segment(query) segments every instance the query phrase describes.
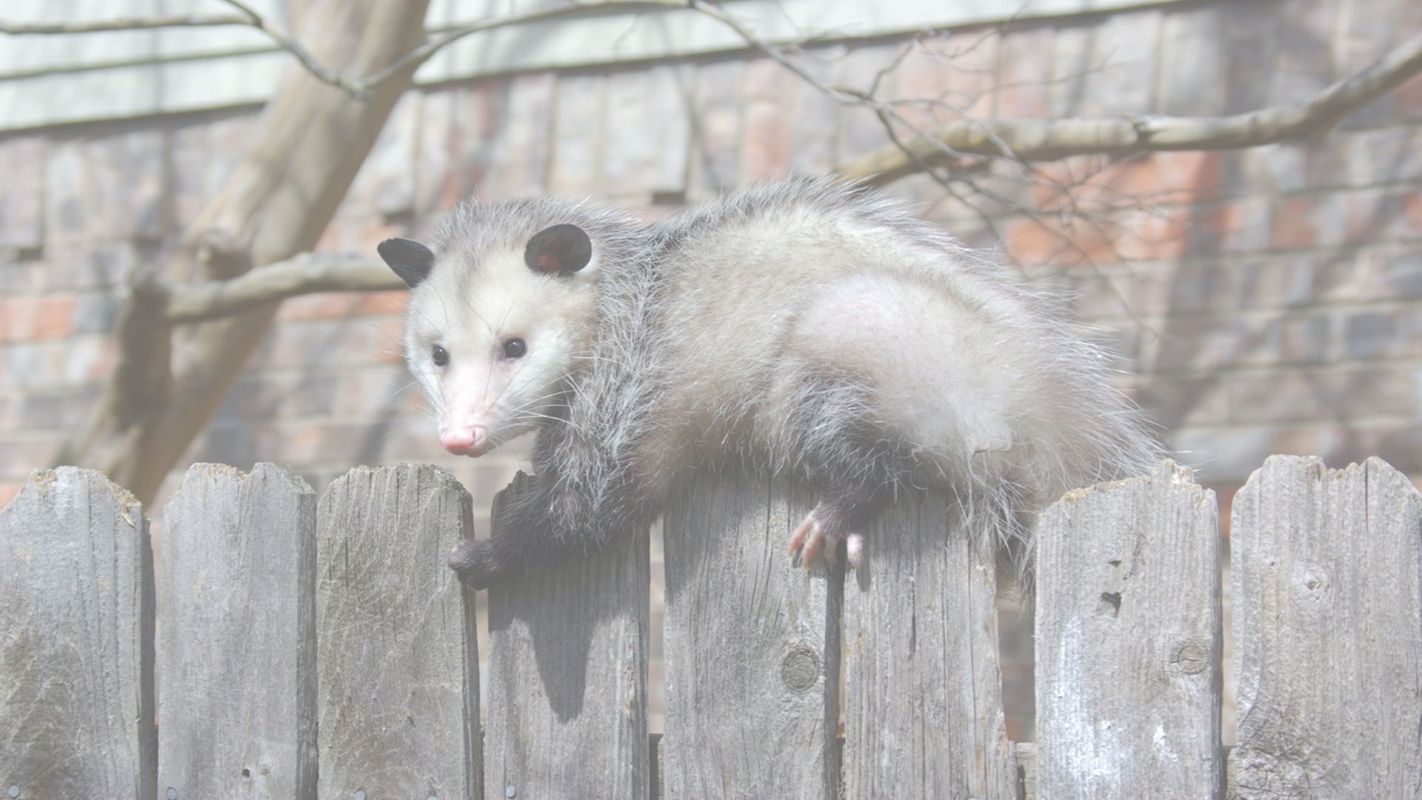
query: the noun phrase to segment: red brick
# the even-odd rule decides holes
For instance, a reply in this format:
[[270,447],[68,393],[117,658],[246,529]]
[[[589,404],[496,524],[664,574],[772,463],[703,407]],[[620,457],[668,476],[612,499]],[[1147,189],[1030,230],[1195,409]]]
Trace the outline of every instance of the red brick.
[[1051,96],[1050,91],[1055,30],[1049,26],[1034,26],[1026,28],[1008,27],[999,44],[1001,71],[995,99],[997,116],[1007,118],[1042,118],[1048,116]]
[[699,64],[696,72],[695,113],[699,123],[696,146],[697,156],[691,159],[691,177],[688,193],[699,199],[708,199],[735,185],[737,181],[742,135],[745,84],[743,77],[745,61],[732,59]]
[[1182,207],[1142,209],[1122,213],[1124,225],[1120,228],[1113,253],[1126,260],[1162,261],[1178,259],[1186,252],[1188,245],[1186,212]]
[[784,113],[783,103],[790,90],[790,80],[794,78],[779,64],[769,59],[761,59],[747,65],[745,76],[747,105],[745,106],[739,169],[741,183],[752,183],[784,176],[789,165],[792,142],[791,133],[794,120]]
[[[922,130],[962,117],[987,118],[993,115],[999,31],[991,29],[981,29],[958,33],[943,33],[900,46],[909,48],[893,73],[894,91],[899,114],[909,126]],[[860,80],[867,83],[873,75],[864,75]]]
[[1417,75],[1397,87],[1393,92],[1394,102],[1400,114],[1411,117],[1422,116],[1422,75]]
[[1314,215],[1315,203],[1312,197],[1294,196],[1276,202],[1273,209],[1271,243],[1276,249],[1303,249],[1313,246],[1316,241]]
[[0,299],[0,342],[22,342],[61,339],[68,336],[73,331],[76,300],[74,295],[52,295],[39,297],[23,297]]
[[1404,212],[1408,228],[1407,232],[1412,236],[1422,235],[1422,191],[1413,191],[1406,193],[1403,197]]

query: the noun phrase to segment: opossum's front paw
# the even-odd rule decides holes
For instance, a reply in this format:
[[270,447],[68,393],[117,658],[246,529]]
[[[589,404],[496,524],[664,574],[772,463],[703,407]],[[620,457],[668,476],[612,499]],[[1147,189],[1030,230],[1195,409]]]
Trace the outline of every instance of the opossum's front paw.
[[842,540],[847,540],[847,559],[850,567],[859,567],[862,561],[864,549],[864,535],[846,529],[845,516],[828,503],[821,502],[800,524],[792,535],[788,552],[793,556],[798,555],[800,561],[807,569],[811,568],[816,558],[822,556],[827,566],[832,566],[836,558],[838,543]]
[[497,582],[503,577],[506,570],[499,568],[493,549],[487,541],[482,542],[469,539],[461,539],[450,551],[447,561],[449,567],[455,571],[460,581],[474,589],[484,589]]

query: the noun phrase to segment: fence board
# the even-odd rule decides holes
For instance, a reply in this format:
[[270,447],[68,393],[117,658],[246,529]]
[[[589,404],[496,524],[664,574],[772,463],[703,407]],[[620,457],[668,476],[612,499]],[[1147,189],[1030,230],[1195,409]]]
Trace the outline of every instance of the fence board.
[[48,798],[155,797],[156,746],[153,697],[153,573],[147,526],[140,502],[96,472],[65,467],[33,474],[21,493],[0,511],[0,721],[0,793],[19,800]]
[[981,554],[960,526],[950,522],[949,505],[943,497],[906,492],[881,516],[867,536],[867,562],[849,578],[845,591],[844,637],[847,644],[844,772],[845,798],[1015,798],[1017,778],[1002,711],[997,645],[995,564],[991,556]]
[[178,797],[314,797],[316,789],[315,646],[314,612],[316,496],[305,481],[272,464],[258,464],[249,476],[226,465],[201,464],[191,467],[165,512],[162,545],[163,572],[157,599],[159,625],[157,645],[159,736],[159,787],[176,791]]
[[[648,797],[651,775],[646,702],[646,663],[649,647],[649,561],[646,531],[621,537],[608,551],[494,587],[489,594],[490,656],[487,679],[485,782],[492,797],[542,798],[547,797],[637,799]],[[529,477],[521,475],[496,498],[492,516],[495,536],[503,506],[529,487]]]
[[820,567],[813,574],[794,566],[785,552],[791,532],[812,505],[803,493],[793,495],[777,482],[738,474],[703,476],[669,506],[664,517],[666,596],[664,631],[664,667],[666,679],[666,731],[661,743],[666,798],[826,798],[835,796],[839,630],[828,627],[839,616],[839,581],[827,581]]
[[473,593],[465,592],[445,563],[448,551],[472,525],[471,498],[453,477],[431,465],[405,465],[354,469],[328,487],[318,506],[317,594],[320,796],[334,798],[482,798],[478,722],[478,665]]
[[1238,745],[1232,758],[1239,797],[1416,797],[1422,781],[1422,742],[1418,735],[1422,707],[1422,498],[1406,478],[1377,458],[1337,471],[1326,470],[1319,458],[1271,457],[1235,497],[1232,533],[1234,609],[1237,644],[1239,723]]
[[1220,541],[1214,495],[1195,484],[1188,470],[1166,461],[1149,476],[1070,492],[1042,515],[1038,536],[1037,669],[1037,779],[1039,795],[1052,798],[1201,798],[1215,796],[1224,784],[1219,732],[1222,633]]

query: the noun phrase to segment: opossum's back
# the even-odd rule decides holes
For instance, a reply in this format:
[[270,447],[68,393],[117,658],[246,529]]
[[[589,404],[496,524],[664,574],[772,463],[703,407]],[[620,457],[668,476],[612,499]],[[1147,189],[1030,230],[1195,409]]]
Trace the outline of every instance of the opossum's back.
[[1039,296],[1008,270],[973,257],[949,237],[874,197],[817,182],[801,182],[749,194],[686,222],[666,258],[665,319],[670,414],[683,415],[690,425],[712,431],[729,417],[768,417],[750,428],[768,429],[790,412],[773,393],[793,369],[861,381],[871,393],[879,420],[918,449],[945,455],[945,466],[977,452],[1028,442],[1046,462],[1081,461],[1064,472],[1114,477],[1109,462],[1136,463],[1152,450],[1131,407],[1111,389],[1100,355],[1074,339]]

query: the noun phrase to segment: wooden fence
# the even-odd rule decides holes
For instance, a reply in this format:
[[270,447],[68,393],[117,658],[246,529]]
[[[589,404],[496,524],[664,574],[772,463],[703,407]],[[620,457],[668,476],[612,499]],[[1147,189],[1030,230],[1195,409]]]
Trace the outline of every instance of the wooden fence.
[[794,568],[783,552],[788,534],[814,498],[770,479],[714,475],[691,487],[665,514],[665,735],[648,740],[648,537],[629,535],[615,551],[490,592],[491,654],[481,676],[475,640],[475,595],[462,591],[444,565],[445,552],[471,529],[471,499],[453,478],[428,465],[353,469],[318,498],[300,479],[265,463],[249,474],[212,464],[192,467],[165,513],[157,576],[142,507],[98,473],[66,468],[38,474],[0,514],[0,793],[10,800],[109,798],[675,798],[1045,798],[1418,797],[1422,769],[1422,499],[1408,480],[1380,460],[1329,472],[1314,458],[1272,457],[1233,501],[1232,622],[1237,642],[1239,744],[1225,755],[1221,743],[1222,548],[1213,496],[1168,462],[1150,476],[1070,493],[1043,516],[1038,559],[1037,744],[1012,746],[1005,736],[1000,697],[993,569],[954,528],[949,507],[936,497],[905,497],[871,531],[869,567],[846,582]]

